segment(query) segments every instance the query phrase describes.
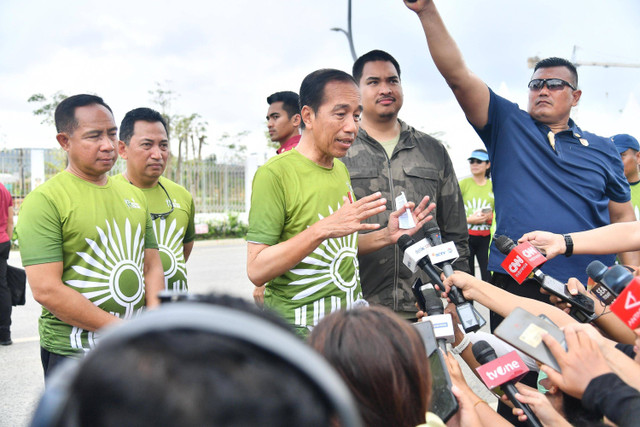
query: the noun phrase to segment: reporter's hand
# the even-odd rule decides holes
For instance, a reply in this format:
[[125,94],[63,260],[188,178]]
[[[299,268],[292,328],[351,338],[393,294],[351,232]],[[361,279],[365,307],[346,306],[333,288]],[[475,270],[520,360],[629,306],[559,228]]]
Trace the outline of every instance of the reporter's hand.
[[448,298],[448,294],[453,286],[457,287],[463,294],[466,298],[470,298],[469,294],[474,286],[479,286],[479,282],[483,282],[467,273],[460,271],[455,271],[452,275],[444,279],[443,283],[445,287],[443,291],[442,297]]
[[556,385],[566,393],[580,399],[591,380],[601,375],[612,372],[600,350],[597,343],[590,338],[586,332],[566,327],[564,332],[568,350],[566,353],[560,344],[547,333],[541,337],[559,364],[562,374],[547,365],[541,365],[541,370],[547,374],[552,383]]
[[558,255],[565,253],[566,249],[565,241],[563,235],[542,231],[535,231],[525,234],[518,240],[518,244],[527,241],[530,243],[544,254],[548,260],[553,258]]
[[[521,402],[528,405],[538,418],[541,423],[545,426],[572,426],[560,413],[558,413],[555,409],[547,397],[543,394],[532,388],[518,382],[516,386],[518,390],[516,394],[516,399]],[[512,413],[516,416],[520,422],[527,422],[527,417],[521,408],[513,408]]]

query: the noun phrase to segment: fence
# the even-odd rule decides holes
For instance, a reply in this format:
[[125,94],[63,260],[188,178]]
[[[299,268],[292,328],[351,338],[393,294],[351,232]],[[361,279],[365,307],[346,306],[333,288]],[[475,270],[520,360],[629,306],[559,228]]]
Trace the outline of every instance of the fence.
[[[190,191],[193,197],[197,213],[245,212],[245,165],[240,165],[215,163],[212,159],[183,161],[178,172],[177,159],[171,158],[164,176],[180,184]],[[18,207],[24,197],[31,191],[34,184],[32,180],[32,149],[25,149],[0,150],[0,180],[7,188],[14,198]],[[44,179],[48,179],[66,167],[66,153],[60,149],[44,149]],[[121,172],[126,169],[126,162],[119,158],[111,172],[111,176]]]

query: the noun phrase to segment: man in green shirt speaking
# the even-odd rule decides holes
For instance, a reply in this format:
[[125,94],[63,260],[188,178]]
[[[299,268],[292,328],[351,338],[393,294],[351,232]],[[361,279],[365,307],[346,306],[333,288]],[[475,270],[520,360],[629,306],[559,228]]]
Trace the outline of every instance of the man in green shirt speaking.
[[70,97],[61,102],[55,110],[56,139],[68,155],[68,167],[32,191],[25,199],[20,209],[17,230],[22,260],[34,298],[44,307],[39,322],[41,356],[45,377],[61,361],[69,357],[77,357],[94,347],[100,329],[115,322],[135,316],[146,306],[153,306],[159,303],[157,295],[162,288],[162,267],[144,193],[134,186],[110,179],[107,174],[117,159],[117,129],[111,109],[100,97],[82,94]]
[[[351,75],[338,70],[324,69],[311,73],[303,80],[300,90],[301,114],[304,126],[302,137],[297,147],[270,159],[266,164],[258,169],[253,182],[251,207],[249,218],[247,270],[249,278],[257,287],[267,283],[264,300],[265,306],[276,310],[298,328],[298,332],[304,336],[326,313],[343,308],[351,308],[362,299],[358,268],[357,254],[370,252],[395,243],[402,234],[413,234],[430,218],[429,213],[435,206],[427,208],[428,198],[424,199],[414,211],[414,203],[408,203],[392,214],[388,226],[378,231],[380,224],[367,224],[362,221],[385,210],[386,201],[378,192],[355,201],[348,171],[342,162],[336,158],[345,156],[357,133],[362,109],[359,90]],[[407,209],[412,211],[416,225],[410,229],[400,229],[398,217]],[[358,231],[377,230],[359,236]]]
[[182,292],[187,291],[187,277],[186,264],[195,240],[195,226],[194,221],[195,209],[192,195],[182,186],[166,178],[161,176],[166,168],[170,153],[169,137],[165,120],[159,112],[148,108],[138,108],[128,112],[122,120],[119,132],[120,139],[118,148],[120,156],[126,161],[127,167],[125,172],[114,177],[115,180],[132,184],[141,189],[146,197],[153,223],[153,228],[164,270],[164,290]]

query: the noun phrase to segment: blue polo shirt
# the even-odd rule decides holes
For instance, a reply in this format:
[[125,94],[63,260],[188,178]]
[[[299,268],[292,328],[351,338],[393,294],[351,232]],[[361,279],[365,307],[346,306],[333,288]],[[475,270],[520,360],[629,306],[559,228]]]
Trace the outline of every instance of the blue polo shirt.
[[[609,200],[622,203],[630,200],[630,190],[624,174],[622,161],[613,143],[608,139],[583,131],[570,119],[568,130],[555,134],[555,151],[551,145],[548,135],[550,128],[534,119],[517,105],[497,95],[491,89],[488,124],[482,129],[476,131],[485,144],[490,157],[497,223],[496,234],[506,235],[515,241],[525,233],[535,230],[543,230],[558,233],[578,232],[610,224],[608,206]],[[577,277],[586,284],[586,267],[593,259],[598,259],[606,265],[614,264],[615,256],[575,255],[571,257],[558,256],[544,265],[542,269],[547,274],[564,281],[571,277]],[[495,272],[506,273],[500,265],[505,256],[491,243],[488,269]]]

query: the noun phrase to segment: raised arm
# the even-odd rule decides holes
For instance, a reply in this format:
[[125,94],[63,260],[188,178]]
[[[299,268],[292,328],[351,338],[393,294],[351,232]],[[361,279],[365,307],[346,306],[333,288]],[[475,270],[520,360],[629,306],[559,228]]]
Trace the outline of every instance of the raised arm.
[[412,3],[404,1],[408,8],[416,12],[421,22],[427,41],[430,54],[436,66],[450,87],[469,121],[477,128],[483,128],[487,123],[490,94],[487,85],[467,67],[455,41],[448,32],[441,18],[433,1],[429,0],[418,0]]

